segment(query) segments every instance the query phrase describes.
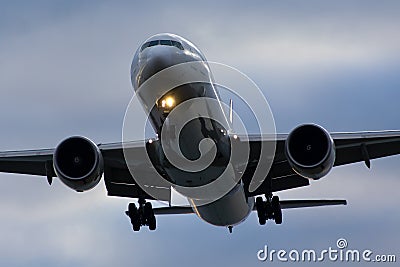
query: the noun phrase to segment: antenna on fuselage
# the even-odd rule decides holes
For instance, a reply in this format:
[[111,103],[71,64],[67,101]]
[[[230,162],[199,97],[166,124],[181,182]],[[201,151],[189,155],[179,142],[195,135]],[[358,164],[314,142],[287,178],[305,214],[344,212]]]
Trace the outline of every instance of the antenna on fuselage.
[[234,127],[232,127],[233,125],[233,101],[234,100],[230,99],[229,106],[229,120],[232,128]]

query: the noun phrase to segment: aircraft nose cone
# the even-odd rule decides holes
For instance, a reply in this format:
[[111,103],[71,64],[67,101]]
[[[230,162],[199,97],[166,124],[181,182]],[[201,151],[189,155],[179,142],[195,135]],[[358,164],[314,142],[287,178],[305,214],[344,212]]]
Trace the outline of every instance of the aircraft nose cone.
[[140,85],[144,82],[160,71],[167,68],[180,63],[177,61],[177,57],[172,55],[177,52],[175,52],[173,47],[168,47],[158,46],[160,47],[155,47],[150,50],[146,56],[146,59],[142,69],[140,80]]

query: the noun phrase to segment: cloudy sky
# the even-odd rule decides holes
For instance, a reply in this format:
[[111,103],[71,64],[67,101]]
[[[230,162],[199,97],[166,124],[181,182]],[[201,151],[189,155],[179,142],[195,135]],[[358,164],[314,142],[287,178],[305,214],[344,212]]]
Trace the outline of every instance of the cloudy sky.
[[[133,94],[130,83],[129,68],[135,50],[144,39],[159,32],[171,32],[181,35],[195,43],[209,60],[228,64],[242,71],[256,82],[267,98],[274,114],[278,132],[288,132],[300,123],[315,122],[332,131],[350,131],[400,129],[399,111],[400,85],[400,4],[396,1],[316,1],[244,1],[234,4],[229,1],[166,2],[102,1],[0,1],[0,150],[28,149],[54,147],[62,139],[74,134],[84,135],[99,143],[120,141],[125,110]],[[280,193],[282,199],[305,198],[345,198],[350,204],[346,206],[284,211],[284,222],[282,226],[270,225],[259,227],[255,213],[230,235],[226,229],[211,226],[190,215],[159,218],[157,232],[142,231],[133,234],[128,218],[122,214],[130,200],[107,197],[103,183],[85,194],[77,194],[56,181],[50,188],[44,178],[5,174],[0,174],[0,266],[140,266],[179,265],[202,266],[259,266],[271,263],[257,261],[256,253],[266,245],[272,249],[310,249],[321,250],[334,247],[338,238],[346,238],[352,249],[371,249],[376,254],[399,254],[399,216],[400,156],[373,161],[371,171],[361,164],[336,168],[328,176],[306,188]]]

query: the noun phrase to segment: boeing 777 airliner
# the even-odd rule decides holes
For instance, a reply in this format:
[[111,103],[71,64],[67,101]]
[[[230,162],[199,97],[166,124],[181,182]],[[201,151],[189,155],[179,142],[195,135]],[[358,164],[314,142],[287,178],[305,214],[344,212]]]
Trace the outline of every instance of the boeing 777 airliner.
[[[148,226],[150,230],[156,229],[156,214],[186,214],[193,213],[210,224],[231,228],[246,219],[252,211],[256,211],[261,225],[272,219],[278,224],[282,223],[282,209],[317,206],[346,204],[346,200],[280,200],[274,193],[280,191],[309,185],[309,179],[317,180],[327,175],[333,167],[363,161],[369,168],[371,159],[400,154],[400,131],[330,133],[317,124],[306,124],[297,126],[288,134],[239,136],[232,131],[232,114],[228,114],[221,101],[218,88],[214,83],[213,73],[205,57],[195,45],[182,37],[172,34],[157,34],[144,41],[137,51],[132,61],[131,74],[132,85],[157,137],[136,142],[134,140],[108,144],[97,144],[84,136],[74,136],[64,139],[53,149],[0,152],[0,172],[45,176],[50,184],[56,176],[67,186],[79,193],[94,188],[103,177],[108,195],[138,199],[138,204],[130,203],[126,212],[131,221],[134,231],[138,231],[143,226]],[[156,199],[170,202],[174,190],[188,199],[190,206],[174,206],[153,208],[150,201]],[[266,168],[259,168],[259,164],[267,164]],[[262,152],[267,148],[267,154]]]

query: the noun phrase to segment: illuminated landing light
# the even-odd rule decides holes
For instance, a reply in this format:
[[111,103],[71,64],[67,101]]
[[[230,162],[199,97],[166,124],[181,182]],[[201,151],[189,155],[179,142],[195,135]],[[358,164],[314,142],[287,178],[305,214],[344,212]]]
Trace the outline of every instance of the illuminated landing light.
[[234,139],[237,139],[238,137],[235,133],[233,136]]
[[168,97],[164,99],[161,102],[162,109],[163,108],[171,108],[175,105],[175,101],[173,97]]
[[151,139],[149,139],[148,143],[151,144],[153,143],[153,140]]

